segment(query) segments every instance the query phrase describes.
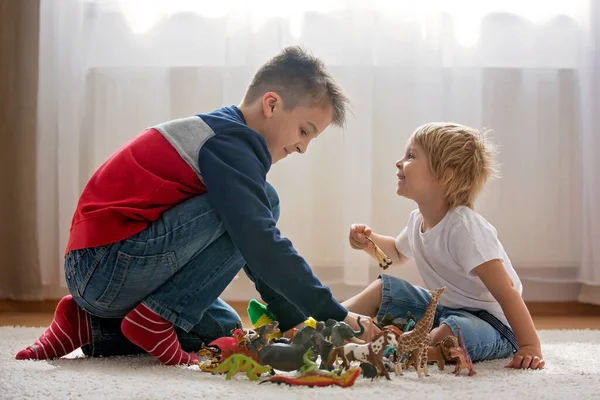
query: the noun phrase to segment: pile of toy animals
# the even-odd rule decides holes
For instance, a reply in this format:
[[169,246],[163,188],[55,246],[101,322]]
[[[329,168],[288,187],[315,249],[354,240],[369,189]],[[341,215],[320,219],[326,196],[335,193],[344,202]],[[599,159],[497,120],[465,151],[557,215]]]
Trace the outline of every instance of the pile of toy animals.
[[[392,370],[397,376],[414,365],[419,377],[429,376],[428,362],[437,362],[439,370],[443,370],[446,362],[451,361],[457,363],[454,372],[457,376],[466,367],[469,376],[476,374],[473,365],[464,345],[460,329],[457,337],[449,336],[434,346],[430,354],[435,354],[435,359],[428,359],[428,334],[432,327],[437,302],[444,289],[431,290],[432,298],[422,318],[417,321],[410,313],[404,318],[394,318],[390,315],[385,316],[378,324],[381,330],[369,343],[360,339],[364,332],[364,327],[358,319],[360,329],[356,332],[347,324],[333,320],[318,322],[310,317],[291,339],[282,338],[276,321],[260,318],[254,329],[246,330],[239,326],[233,331],[231,336],[217,339],[201,349],[199,355],[202,360],[199,366],[201,371],[226,375],[227,380],[240,371],[250,379],[258,382],[264,373],[270,376],[260,382],[286,383],[290,385],[321,386],[337,385],[343,387],[351,387],[360,375],[371,380],[384,376],[389,381]],[[288,372],[297,371],[297,375],[287,374],[275,375],[275,370]]]

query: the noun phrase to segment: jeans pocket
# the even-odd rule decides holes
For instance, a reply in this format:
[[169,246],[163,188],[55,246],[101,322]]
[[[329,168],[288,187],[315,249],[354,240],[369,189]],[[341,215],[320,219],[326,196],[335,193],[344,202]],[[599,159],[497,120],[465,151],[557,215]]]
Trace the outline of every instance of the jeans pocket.
[[86,248],[69,252],[65,259],[64,270],[68,288],[72,294],[82,297],[89,283],[97,268],[103,262],[109,251],[112,245],[106,245],[93,248]]
[[103,292],[94,303],[98,306],[113,310],[128,310],[133,308],[147,297],[174,275],[177,270],[177,260],[173,252],[144,256],[132,255],[119,251],[110,277]]

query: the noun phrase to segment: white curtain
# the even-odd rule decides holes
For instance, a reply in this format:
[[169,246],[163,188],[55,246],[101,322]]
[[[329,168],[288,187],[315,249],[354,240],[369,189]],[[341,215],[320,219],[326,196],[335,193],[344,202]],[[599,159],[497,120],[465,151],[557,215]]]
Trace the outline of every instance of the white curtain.
[[590,23],[591,33],[583,53],[582,70],[582,139],[581,143],[582,157],[583,186],[582,211],[583,209],[581,270],[580,277],[582,285],[579,301],[600,304],[600,160],[600,19],[600,2],[594,0],[590,10]]
[[[600,256],[582,257],[583,248],[591,255],[599,224],[598,185],[598,138],[593,138],[592,103],[598,104],[598,55],[583,57],[591,48],[589,1],[555,1],[537,5],[522,1],[306,1],[302,2],[226,1],[42,0],[40,45],[39,144],[39,218],[40,262],[46,286],[63,290],[62,258],[76,201],[87,179],[112,152],[146,127],[162,121],[208,111],[224,105],[238,104],[255,69],[286,45],[301,44],[324,60],[353,101],[353,113],[345,131],[330,129],[312,144],[307,155],[292,157],[274,166],[268,177],[280,194],[282,205],[281,229],[326,283],[354,288],[366,285],[377,271],[372,262],[346,244],[349,224],[363,221],[380,233],[397,235],[414,204],[395,195],[395,165],[413,128],[428,121],[447,120],[493,129],[500,148],[503,178],[489,183],[476,207],[496,226],[516,268],[532,279],[546,279],[546,270],[560,270],[561,279],[578,280],[580,276],[593,285],[600,284]],[[414,267],[392,273],[418,282]],[[582,230],[582,221],[596,221]]]

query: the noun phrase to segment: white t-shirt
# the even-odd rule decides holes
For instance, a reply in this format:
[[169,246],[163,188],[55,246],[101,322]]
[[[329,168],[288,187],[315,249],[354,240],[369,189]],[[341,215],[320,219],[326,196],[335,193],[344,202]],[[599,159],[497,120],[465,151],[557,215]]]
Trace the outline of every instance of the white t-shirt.
[[439,304],[447,307],[480,310],[485,310],[508,326],[508,322],[499,304],[480,279],[472,273],[473,269],[486,262],[495,259],[500,259],[518,291],[522,294],[522,284],[497,236],[497,231],[488,221],[469,207],[460,206],[448,211],[444,218],[436,225],[425,233],[422,232],[423,217],[418,209],[411,212],[407,225],[404,229],[406,233],[406,240],[401,240],[402,233],[396,239],[396,247],[400,253],[414,260],[426,287],[430,289],[446,287],[444,294],[440,298]]

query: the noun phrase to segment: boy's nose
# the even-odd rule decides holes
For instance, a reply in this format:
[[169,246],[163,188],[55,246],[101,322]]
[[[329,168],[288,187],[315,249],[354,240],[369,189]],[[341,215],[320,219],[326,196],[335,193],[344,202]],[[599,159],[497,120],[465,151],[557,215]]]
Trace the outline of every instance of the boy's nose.
[[295,146],[296,151],[300,153],[301,154],[305,153],[307,149],[308,145],[308,143],[305,144],[305,145],[300,142],[297,142]]

